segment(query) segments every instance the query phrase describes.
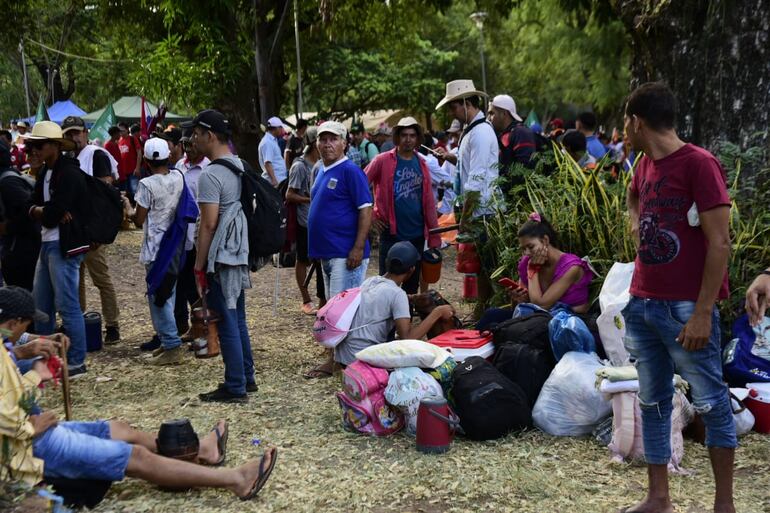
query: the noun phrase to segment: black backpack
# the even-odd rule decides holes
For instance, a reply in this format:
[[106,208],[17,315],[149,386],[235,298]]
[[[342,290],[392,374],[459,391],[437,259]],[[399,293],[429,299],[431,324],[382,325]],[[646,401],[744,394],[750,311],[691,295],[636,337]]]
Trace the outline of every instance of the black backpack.
[[[35,181],[32,177],[18,173],[15,169],[6,168],[0,171],[0,183],[9,178],[16,178],[22,182],[27,190],[28,196],[30,198],[34,190]],[[0,222],[4,222],[7,221],[6,217],[5,206],[0,195]]]
[[499,347],[507,343],[525,344],[540,349],[550,348],[550,341],[548,329],[548,325],[552,317],[548,312],[535,312],[531,314],[503,321],[492,328],[494,345]]
[[86,228],[89,239],[92,243],[105,244],[113,243],[121,227],[124,217],[123,204],[120,191],[116,188],[100,179],[91,176],[84,173],[88,197],[91,205]]
[[454,369],[452,377],[452,393],[460,423],[467,437],[474,440],[488,440],[502,437],[511,431],[525,429],[532,425],[531,411],[525,392],[517,385],[508,379],[490,363],[481,357],[474,356],[466,359]]
[[556,364],[550,348],[540,349],[524,344],[508,343],[498,347],[493,360],[494,366],[506,377],[521,387],[527,397],[529,406],[533,407],[544,384]]
[[225,159],[216,159],[210,163],[225,166],[241,178],[242,187],[241,194],[241,204],[248,223],[249,258],[249,267],[251,271],[256,271],[262,266],[264,259],[280,252],[285,243],[287,218],[282,195],[270,182],[259,176],[245,160],[241,160],[244,169],[240,169],[230,161]]

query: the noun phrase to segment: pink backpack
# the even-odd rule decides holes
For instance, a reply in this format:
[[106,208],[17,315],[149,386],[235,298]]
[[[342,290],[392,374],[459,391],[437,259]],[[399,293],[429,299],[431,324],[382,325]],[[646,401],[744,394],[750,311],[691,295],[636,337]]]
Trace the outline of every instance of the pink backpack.
[[323,307],[318,310],[313,328],[313,335],[317,342],[327,348],[334,348],[346,337],[350,330],[352,322],[361,302],[360,288],[352,288],[341,292],[330,299]]
[[386,402],[384,392],[388,382],[388,370],[373,367],[361,361],[356,361],[343,371],[343,383],[344,391],[336,394],[341,407],[343,425],[346,430],[376,436],[385,436],[393,434],[404,427],[404,420],[401,413]]

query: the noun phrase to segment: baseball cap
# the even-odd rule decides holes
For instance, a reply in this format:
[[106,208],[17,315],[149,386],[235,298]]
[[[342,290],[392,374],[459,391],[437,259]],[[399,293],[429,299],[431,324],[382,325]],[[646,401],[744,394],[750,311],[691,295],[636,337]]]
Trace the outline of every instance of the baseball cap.
[[524,120],[518,115],[515,102],[511,96],[502,94],[504,95],[498,95],[494,97],[491,103],[492,106],[504,110],[508,111],[515,120],[521,122]]
[[402,241],[393,245],[388,252],[386,259],[388,272],[395,274],[403,274],[409,271],[409,269],[415,266],[420,259],[419,251],[408,241]]
[[335,121],[326,121],[319,126],[317,132],[317,136],[320,137],[324,133],[331,133],[343,138],[347,137],[347,130],[343,124]]
[[19,127],[29,128],[29,124],[26,121],[20,120],[18,122],[17,120],[16,126]]
[[150,161],[159,161],[169,159],[170,152],[167,141],[160,137],[153,137],[145,142],[144,147],[144,157]]
[[177,128],[171,128],[166,130],[157,136],[176,145],[180,143],[183,135],[181,129]]
[[357,122],[352,124],[351,129],[351,133],[363,133],[365,130],[364,126],[361,122]]
[[31,293],[27,290],[23,288],[14,286],[0,287],[0,322],[4,322],[10,319],[20,318],[25,319],[30,319],[36,322],[43,323],[48,322],[49,316],[35,308],[34,299]]
[[229,122],[221,112],[213,109],[207,109],[200,112],[194,117],[192,121],[182,123],[181,128],[194,128],[197,126],[201,126],[216,133],[224,134],[228,136],[231,135],[231,130]]
[[317,139],[318,133],[318,127],[308,127],[303,137],[303,144],[305,147],[310,146],[315,144]]
[[462,125],[460,121],[456,119],[454,119],[451,124],[450,127],[445,131],[448,133],[454,133],[461,132],[462,130]]
[[85,123],[83,119],[77,116],[67,116],[62,123],[62,133],[66,133],[69,131],[76,130],[81,131],[86,129]]
[[284,125],[280,118],[276,117],[278,116],[272,116],[274,117],[270,117],[267,121],[267,127],[270,128],[282,128]]

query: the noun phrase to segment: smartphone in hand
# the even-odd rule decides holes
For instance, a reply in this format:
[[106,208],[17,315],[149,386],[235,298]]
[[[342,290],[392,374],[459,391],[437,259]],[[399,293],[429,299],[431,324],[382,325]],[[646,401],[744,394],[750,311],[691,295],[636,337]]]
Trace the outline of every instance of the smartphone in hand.
[[520,283],[516,282],[509,278],[504,277],[497,281],[502,286],[514,290],[527,290]]

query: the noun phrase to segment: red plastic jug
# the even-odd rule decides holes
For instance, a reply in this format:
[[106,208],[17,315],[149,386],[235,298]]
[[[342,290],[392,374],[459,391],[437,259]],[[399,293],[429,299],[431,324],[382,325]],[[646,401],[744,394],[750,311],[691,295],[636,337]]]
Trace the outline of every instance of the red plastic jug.
[[478,255],[476,251],[475,244],[471,243],[460,243],[458,246],[456,268],[458,272],[466,274],[476,274],[480,272],[481,268],[481,263]]
[[478,289],[477,274],[466,274],[463,280],[462,295],[463,299],[471,300],[478,298]]
[[429,284],[433,284],[438,282],[441,276],[442,258],[441,252],[435,248],[424,250],[421,261],[421,276],[422,280]]
[[443,397],[431,396],[421,399],[418,411],[416,440],[418,452],[437,454],[449,451],[456,429],[459,425],[459,419],[451,410]]

